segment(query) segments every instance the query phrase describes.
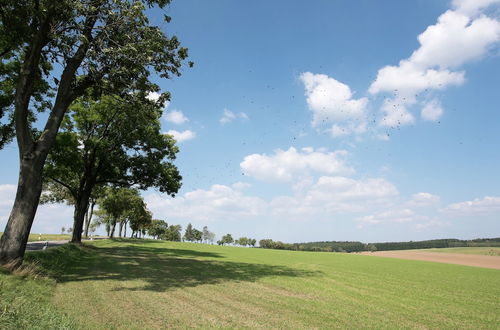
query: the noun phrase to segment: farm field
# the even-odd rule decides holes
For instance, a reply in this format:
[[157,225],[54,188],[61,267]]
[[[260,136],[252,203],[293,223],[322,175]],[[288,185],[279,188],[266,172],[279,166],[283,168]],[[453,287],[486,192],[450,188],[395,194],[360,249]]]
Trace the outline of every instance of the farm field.
[[[461,253],[453,251],[452,253],[444,251],[435,251],[441,249],[422,249],[420,250],[395,250],[371,252],[363,252],[360,254],[379,257],[394,258],[413,260],[429,261],[436,262],[454,264],[470,266],[496,269],[500,270],[500,256],[496,255],[487,255],[485,250],[481,253]],[[447,250],[444,247],[443,250]]]
[[471,254],[481,255],[496,256],[500,256],[500,247],[458,247],[456,248],[441,248],[431,249],[421,250],[424,251],[443,253],[448,253]]
[[[212,328],[423,328],[458,329],[496,328],[500,322],[500,270],[401,259],[379,258],[356,254],[302,252],[215,246],[200,244],[167,242],[148,240],[101,240],[83,248],[71,245],[27,254],[30,262],[37,260],[39,266],[57,280],[21,278],[17,276],[0,274],[0,283],[4,283],[4,294],[8,297],[13,288],[34,295],[33,290],[23,288],[34,286],[51,287],[41,293],[43,305],[37,314],[48,315],[44,310],[58,310],[54,317],[61,319],[61,324],[84,329],[123,328],[187,328],[191,327]],[[0,315],[0,324],[13,324],[13,319]]]

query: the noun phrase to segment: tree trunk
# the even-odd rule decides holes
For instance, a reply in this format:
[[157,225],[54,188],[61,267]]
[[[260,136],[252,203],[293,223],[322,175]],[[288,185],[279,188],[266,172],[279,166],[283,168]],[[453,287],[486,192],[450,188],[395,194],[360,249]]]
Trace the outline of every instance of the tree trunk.
[[14,204],[7,223],[4,234],[0,239],[0,264],[5,264],[9,262],[13,262],[13,266],[17,266],[21,264],[24,256],[28,238],[38,205],[39,200],[42,189],[42,170],[46,155],[35,155],[30,152],[31,157],[21,157],[20,162],[20,171],[17,190]]
[[81,194],[77,200],[76,200],[74,212],[74,219],[73,232],[71,242],[74,243],[81,243],[84,222],[85,216],[89,207],[89,201],[91,192],[91,188],[87,187]]
[[119,237],[122,238],[122,234],[124,222],[122,221],[120,221],[119,228]]
[[124,225],[124,233],[123,237],[126,238],[127,226],[127,220]]
[[87,213],[88,216],[86,220],[88,220],[87,221],[85,225],[85,230],[84,235],[87,239],[88,237],[88,233],[90,224],[92,220],[93,215],[93,211],[96,203],[95,199],[91,199],[90,212]]
[[115,221],[112,225],[111,231],[109,236],[111,237],[109,238],[113,238],[114,236],[114,234],[116,226],[116,222]]

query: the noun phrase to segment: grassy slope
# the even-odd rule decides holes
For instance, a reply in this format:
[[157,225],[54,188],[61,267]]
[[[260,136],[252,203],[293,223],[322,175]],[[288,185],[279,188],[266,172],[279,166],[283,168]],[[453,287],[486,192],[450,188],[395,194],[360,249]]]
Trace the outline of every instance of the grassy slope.
[[500,247],[460,247],[456,248],[445,248],[427,249],[420,250],[423,251],[435,252],[444,253],[449,253],[470,254],[485,255],[496,256],[500,256]]
[[[95,247],[83,249],[71,246],[29,254],[31,260],[36,259],[59,280],[51,301],[59,308],[59,315],[63,320],[72,319],[82,327],[90,329],[105,328],[221,327],[234,328],[335,328],[496,328],[500,322],[500,271],[472,267],[348,254],[301,252],[210,246],[197,244],[148,241],[105,241],[92,242]],[[52,283],[41,283],[50,288]]]

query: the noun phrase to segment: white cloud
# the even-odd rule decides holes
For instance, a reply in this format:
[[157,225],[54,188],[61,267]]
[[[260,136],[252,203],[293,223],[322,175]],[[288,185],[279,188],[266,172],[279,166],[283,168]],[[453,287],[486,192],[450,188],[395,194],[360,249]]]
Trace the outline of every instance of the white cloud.
[[368,99],[364,97],[359,99],[353,99],[353,93],[349,86],[330,77],[324,74],[314,74],[310,72],[305,72],[300,75],[300,78],[304,84],[309,109],[313,112],[312,124],[314,128],[324,124],[335,123],[330,130],[333,137],[344,135],[364,132],[363,128],[367,109]]
[[398,195],[398,191],[393,184],[382,178],[354,179],[343,177],[335,177],[323,176],[315,183],[305,180],[299,183],[304,185],[300,189],[296,189],[296,196],[278,196],[272,199],[270,203],[270,209],[272,215],[289,219],[334,219],[340,213],[346,213],[365,212],[373,207],[383,206],[390,202],[391,199]]
[[409,203],[410,205],[418,207],[421,207],[434,206],[440,203],[440,198],[439,196],[424,192],[419,192],[421,193],[414,194],[411,199]]
[[244,182],[237,182],[233,184],[232,183],[231,187],[236,190],[238,191],[242,191],[252,186],[251,185],[251,184]]
[[478,198],[471,201],[467,201],[456,203],[451,204],[444,208],[441,212],[454,216],[477,216],[500,215],[500,197],[491,196],[487,196],[481,199]]
[[[371,94],[386,93],[394,94],[382,105],[382,110],[386,115],[380,123],[383,126],[404,125],[411,124],[415,121],[408,108],[417,102],[418,94],[432,90],[442,90],[448,87],[462,85],[465,80],[465,71],[456,71],[456,69],[466,63],[480,58],[487,54],[490,49],[500,41],[500,21],[485,15],[475,16],[482,10],[494,3],[500,3],[500,1],[484,0],[459,0],[453,2],[455,10],[448,10],[439,17],[437,23],[428,27],[418,38],[420,46],[409,58],[401,60],[397,66],[386,66],[380,69],[375,80],[368,89]],[[422,115],[425,120],[436,121],[441,115],[443,111],[442,107],[432,103],[425,106]]]
[[355,219],[362,224],[370,224],[393,223],[403,223],[415,221],[417,217],[413,211],[409,209],[397,209],[393,210],[379,212],[374,214],[361,217]]
[[285,182],[289,182],[298,177],[302,177],[311,171],[328,174],[350,174],[355,171],[347,164],[345,157],[349,154],[343,150],[332,152],[321,151],[310,148],[304,148],[301,152],[291,146],[288,150],[284,151],[280,149],[275,150],[274,155],[258,154],[253,154],[246,156],[240,164],[241,169],[245,174],[260,180],[266,181]]
[[196,137],[196,133],[190,130],[186,130],[181,132],[179,131],[174,130],[170,130],[165,133],[172,136],[173,136],[174,139],[179,143],[189,140],[193,139]]
[[421,231],[434,229],[436,228],[443,227],[451,225],[452,224],[448,221],[441,221],[434,219],[432,219],[426,222],[420,223],[415,224],[415,228],[417,231]]
[[318,179],[317,183],[312,186],[308,193],[311,199],[318,201],[327,202],[330,200],[353,200],[368,199],[372,200],[390,197],[398,194],[398,191],[395,186],[384,178],[374,178],[360,179],[358,180],[350,178],[337,176],[333,177],[329,176],[323,176]]
[[471,17],[475,16],[482,10],[494,4],[500,3],[500,0],[453,0],[453,6],[456,11]]
[[174,110],[167,112],[163,117],[166,121],[179,125],[189,121],[189,119],[179,110]]
[[439,120],[443,114],[443,110],[439,101],[435,100],[431,100],[430,102],[425,103],[423,108],[422,109],[421,113],[421,117],[425,120],[434,122]]
[[209,190],[198,189],[177,197],[173,198],[155,193],[145,196],[145,200],[150,210],[152,210],[156,217],[171,219],[180,219],[201,221],[238,220],[252,218],[264,215],[267,207],[266,203],[261,199],[257,197],[246,196],[238,189],[234,189],[228,186],[215,184],[211,186]]
[[390,99],[385,99],[381,109],[385,114],[379,124],[382,126],[391,127],[397,127],[405,125],[413,124],[415,120],[413,115],[408,111],[407,106],[407,102],[399,98],[388,98]]
[[248,120],[249,118],[247,114],[243,112],[237,113],[235,113],[227,109],[224,109],[223,114],[223,115],[219,120],[219,121],[221,124],[225,124],[231,122],[236,119]]
[[147,99],[151,101],[155,101],[156,102],[160,98],[161,94],[156,92],[150,92],[146,97]]

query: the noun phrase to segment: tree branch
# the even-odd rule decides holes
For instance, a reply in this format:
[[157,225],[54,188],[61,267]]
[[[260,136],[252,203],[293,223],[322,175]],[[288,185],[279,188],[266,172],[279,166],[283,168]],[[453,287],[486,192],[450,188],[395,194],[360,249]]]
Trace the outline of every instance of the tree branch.
[[97,21],[97,15],[88,14],[82,34],[85,41],[82,42],[72,58],[68,60],[67,64],[62,74],[54,106],[47,121],[43,132],[39,139],[39,142],[37,146],[40,150],[48,150],[54,140],[61,122],[68,107],[79,95],[74,92],[71,85],[75,78],[75,73],[81,64],[90,45],[93,39],[92,32],[93,28]]
[[76,193],[74,189],[69,185],[65,183],[64,182],[52,177],[47,177],[51,180],[59,184],[68,189],[71,194],[76,201],[77,198]]

